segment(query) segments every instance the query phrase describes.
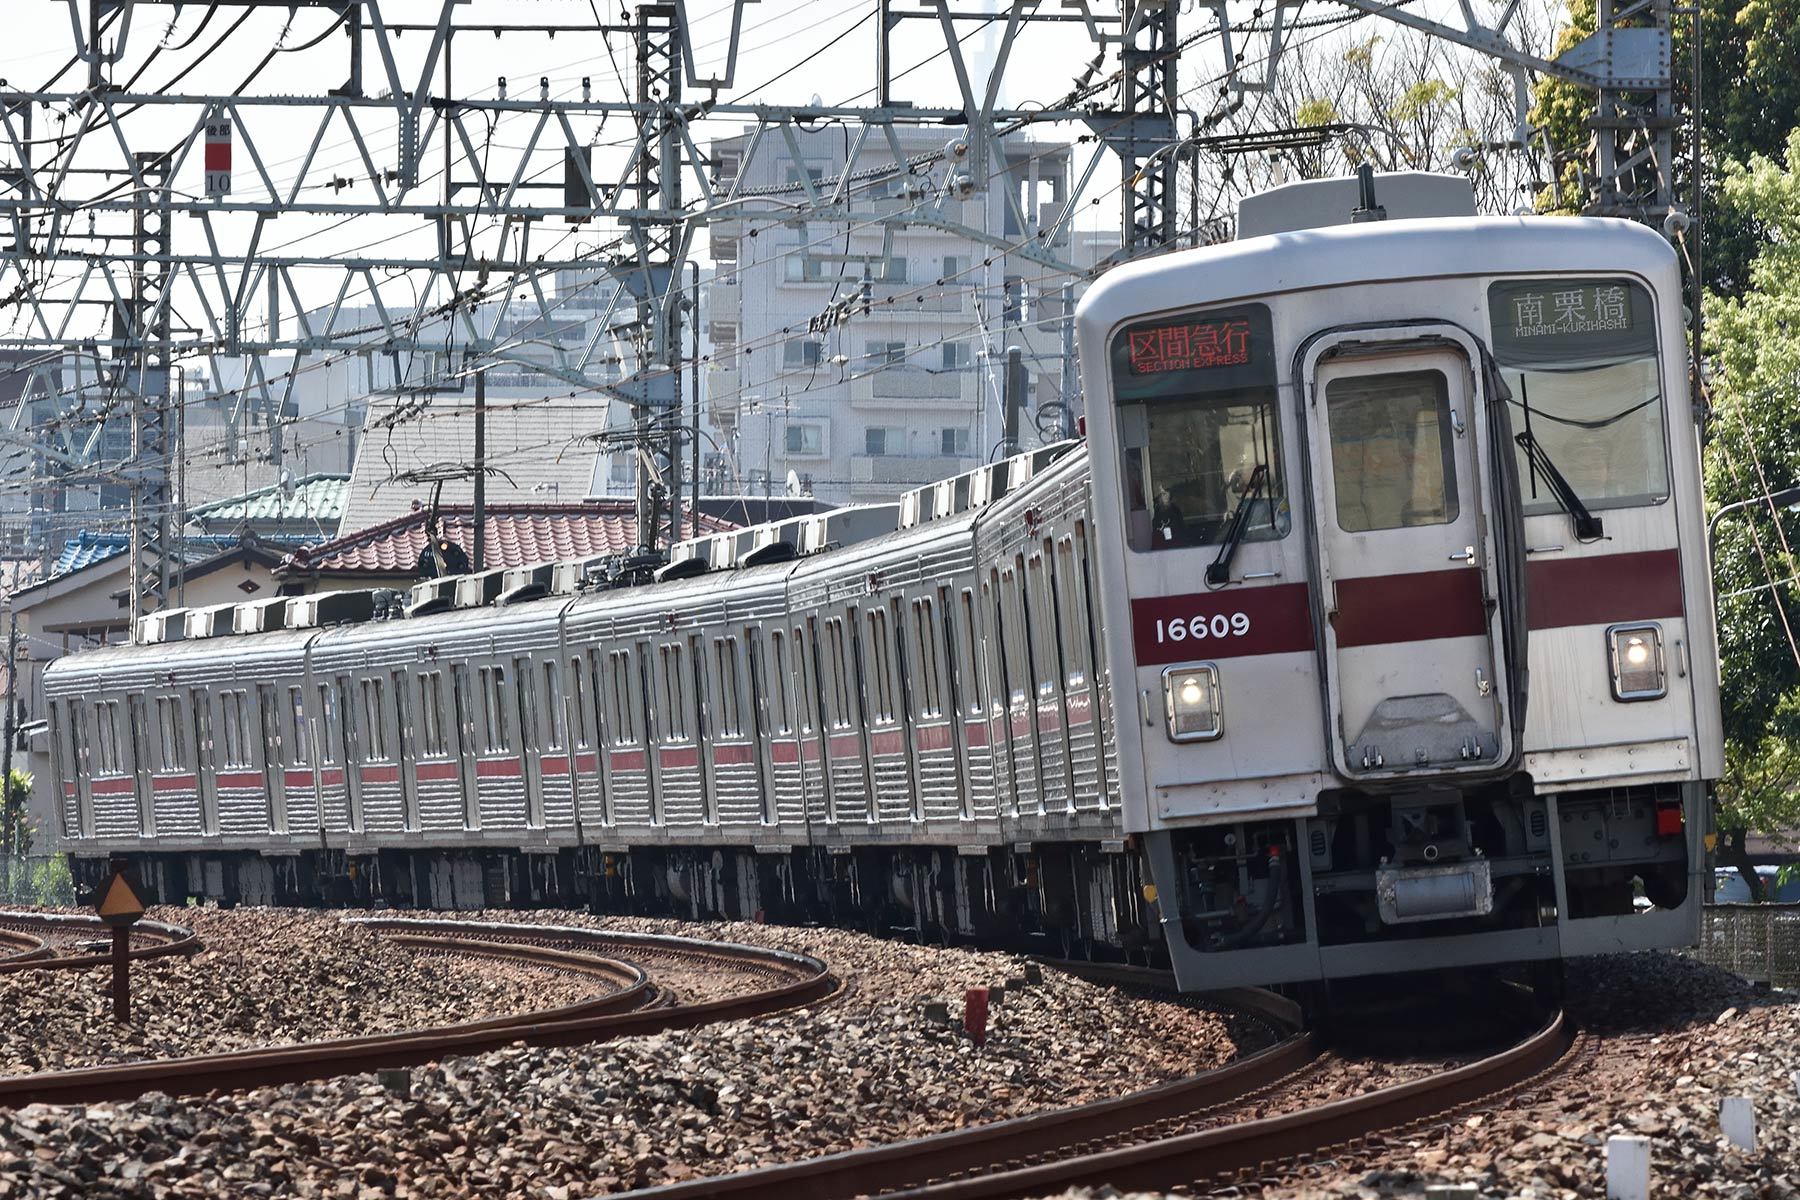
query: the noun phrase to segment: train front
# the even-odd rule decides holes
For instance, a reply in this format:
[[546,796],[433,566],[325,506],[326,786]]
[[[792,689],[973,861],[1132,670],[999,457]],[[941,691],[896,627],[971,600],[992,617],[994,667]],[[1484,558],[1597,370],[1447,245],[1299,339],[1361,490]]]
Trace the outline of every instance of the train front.
[[1102,578],[1126,825],[1150,860],[1151,896],[1184,988],[1312,980],[1694,943],[1705,889],[1709,794],[1722,762],[1714,627],[1675,257],[1655,233],[1618,221],[1450,218],[1383,222],[1276,234],[1119,268],[1089,292],[1079,316]]

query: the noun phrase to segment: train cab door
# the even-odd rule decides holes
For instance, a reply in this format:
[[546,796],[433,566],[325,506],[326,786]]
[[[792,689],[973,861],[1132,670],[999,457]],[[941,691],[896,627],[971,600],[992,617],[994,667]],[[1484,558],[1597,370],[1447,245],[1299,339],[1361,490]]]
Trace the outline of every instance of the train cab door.
[[1345,779],[1376,782],[1428,770],[1434,775],[1490,772],[1512,760],[1515,746],[1502,701],[1507,694],[1502,645],[1495,493],[1489,474],[1488,426],[1473,364],[1480,363],[1479,348],[1453,326],[1341,331],[1316,338],[1303,356],[1306,411],[1328,725],[1336,767]]

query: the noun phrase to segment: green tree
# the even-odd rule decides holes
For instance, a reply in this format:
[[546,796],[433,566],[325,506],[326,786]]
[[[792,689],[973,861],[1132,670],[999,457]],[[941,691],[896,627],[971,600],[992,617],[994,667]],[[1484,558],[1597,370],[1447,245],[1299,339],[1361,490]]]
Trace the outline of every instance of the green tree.
[[[1800,480],[1800,292],[1800,129],[1788,134],[1783,161],[1753,154],[1746,163],[1724,163],[1719,182],[1720,213],[1732,220],[1752,213],[1770,235],[1748,263],[1740,295],[1708,293],[1705,353],[1712,368],[1713,425],[1705,456],[1707,492],[1713,506],[1756,497]],[[1743,872],[1755,898],[1761,898],[1761,886],[1748,871],[1742,841],[1750,829],[1772,834],[1800,827],[1800,582],[1800,523],[1784,512],[1779,525],[1767,507],[1749,507],[1720,524],[1715,563],[1728,763],[1721,789],[1722,856]]]

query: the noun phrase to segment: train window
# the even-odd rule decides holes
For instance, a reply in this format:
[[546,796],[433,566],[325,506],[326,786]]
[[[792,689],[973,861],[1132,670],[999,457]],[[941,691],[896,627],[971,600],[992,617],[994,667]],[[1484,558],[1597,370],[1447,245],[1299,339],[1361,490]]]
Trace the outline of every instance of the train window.
[[94,769],[99,774],[119,774],[119,750],[116,703],[103,702],[94,705],[95,714]]
[[418,678],[419,699],[418,704],[419,723],[417,740],[420,753],[426,757],[438,757],[446,754],[446,744],[441,696],[441,672],[422,673]]
[[586,665],[580,657],[574,657],[569,660],[571,684],[568,694],[569,700],[569,710],[573,723],[572,733],[574,746],[584,748],[591,745],[588,717],[586,679]]
[[742,735],[742,726],[738,656],[738,640],[734,638],[714,638],[716,665],[716,681],[718,692],[716,732],[718,736],[734,738]]
[[1363,532],[1451,523],[1457,518],[1459,507],[1454,462],[1452,418],[1447,379],[1440,370],[1424,370],[1332,379],[1325,388],[1338,525],[1347,532]]
[[660,647],[662,703],[658,708],[664,717],[663,741],[678,742],[686,740],[687,732],[686,690],[682,667],[682,646],[678,643],[667,643]]
[[304,708],[303,689],[298,686],[290,686],[288,690],[288,708],[290,743],[293,749],[293,763],[302,764],[310,762],[310,744],[308,723]]
[[1127,326],[1114,340],[1111,360],[1126,496],[1128,541],[1134,550],[1148,551],[1218,543],[1237,508],[1248,504],[1245,540],[1271,540],[1286,536],[1291,524],[1282,471],[1273,338],[1269,310],[1260,304]]
[[1001,598],[1005,610],[1001,628],[1007,699],[1010,704],[1024,704],[1031,686],[1023,589],[1023,566],[1020,560],[1016,560],[1004,570]]
[[[797,697],[796,728],[803,734],[812,733],[819,718],[818,675],[816,626],[809,623],[808,627],[794,627],[793,659],[799,682]],[[809,655],[809,638],[812,649]]]
[[1026,596],[1031,616],[1025,627],[1028,648],[1031,653],[1038,696],[1048,698],[1056,694],[1059,683],[1058,643],[1060,636],[1050,571],[1051,564],[1049,543],[1044,552],[1032,555],[1027,564],[1026,577],[1029,585]]
[[1058,543],[1056,572],[1058,583],[1055,599],[1060,619],[1061,640],[1064,653],[1065,683],[1069,690],[1073,691],[1085,686],[1087,678],[1088,645],[1087,632],[1090,623],[1086,611],[1086,592],[1085,563],[1076,558],[1074,535],[1065,535]]
[[504,753],[510,745],[509,728],[507,717],[504,666],[479,668],[481,698],[486,752],[490,754]]
[[[1628,507],[1660,503],[1670,495],[1654,304],[1646,288],[1624,279],[1559,279],[1495,281],[1489,291],[1494,353],[1510,393],[1513,434],[1528,433],[1589,509]],[[1518,471],[1527,515],[1560,510],[1549,483],[1520,448]]]
[[544,711],[542,720],[546,748],[559,749],[563,747],[563,707],[559,676],[556,661],[544,661],[543,666],[543,683]]
[[144,702],[142,696],[128,696],[127,701],[127,722],[131,743],[131,759],[135,770],[142,771],[147,767],[147,748],[148,744]]
[[[395,671],[391,678],[395,717],[394,728],[398,737],[397,750],[404,751],[408,746],[417,747],[416,731],[412,724],[410,708],[411,700],[407,685],[407,674],[402,671]],[[403,753],[391,755],[395,758],[406,757]]]

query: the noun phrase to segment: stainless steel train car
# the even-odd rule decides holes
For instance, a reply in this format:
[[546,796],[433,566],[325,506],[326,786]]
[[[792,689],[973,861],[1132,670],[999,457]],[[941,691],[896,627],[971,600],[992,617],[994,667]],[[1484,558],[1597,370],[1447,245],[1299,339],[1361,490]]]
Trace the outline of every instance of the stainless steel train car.
[[843,510],[686,543],[644,583],[615,561],[562,564],[421,583],[402,605],[362,592],[146,617],[138,644],[71,656],[46,671],[64,844],[94,871],[103,855],[133,856],[160,897],[420,904],[585,903],[603,909],[823,921],[1171,961],[1185,987],[1312,980],[1692,943],[1708,878],[1709,783],[1721,769],[1715,638],[1675,256],[1656,234],[1622,222],[1438,216],[1295,228],[1116,268],[1089,291],[1078,314],[1088,436],[909,493],[900,504]]

